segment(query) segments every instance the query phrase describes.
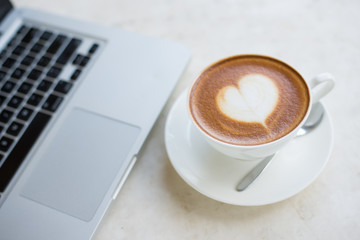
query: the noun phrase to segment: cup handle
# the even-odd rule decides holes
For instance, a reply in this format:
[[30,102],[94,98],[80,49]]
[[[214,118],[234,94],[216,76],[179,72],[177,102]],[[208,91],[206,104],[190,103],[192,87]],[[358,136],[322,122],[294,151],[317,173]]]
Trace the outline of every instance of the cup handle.
[[312,103],[316,103],[317,102],[323,97],[329,93],[333,88],[335,84],[335,80],[333,76],[329,73],[321,73],[313,78],[310,82],[311,91],[312,95]]

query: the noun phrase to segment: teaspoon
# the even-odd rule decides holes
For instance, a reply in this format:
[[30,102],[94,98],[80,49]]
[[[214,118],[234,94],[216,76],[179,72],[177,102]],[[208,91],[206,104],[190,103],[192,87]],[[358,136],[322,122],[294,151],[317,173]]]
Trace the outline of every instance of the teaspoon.
[[[323,118],[324,113],[324,109],[322,105],[318,102],[313,105],[309,116],[307,120],[297,133],[295,137],[298,137],[303,136],[309,133],[315,129],[317,128],[317,127],[321,122]],[[263,171],[270,162],[271,160],[275,155],[276,154],[274,154],[267,157],[263,160],[257,165],[244,177],[243,177],[239,183],[236,188],[237,191],[244,191],[250,184],[254,182],[257,178]]]

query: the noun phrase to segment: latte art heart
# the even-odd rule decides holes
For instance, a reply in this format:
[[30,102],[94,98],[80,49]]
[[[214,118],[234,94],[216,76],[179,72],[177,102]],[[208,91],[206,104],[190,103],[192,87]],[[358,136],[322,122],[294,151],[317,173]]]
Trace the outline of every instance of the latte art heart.
[[224,143],[241,146],[247,146],[263,144],[272,142],[285,136],[297,127],[307,114],[310,104],[310,94],[308,86],[299,73],[285,63],[267,56],[253,55],[239,55],[223,59],[207,67],[199,76],[194,83],[189,94],[188,105],[193,122],[198,126],[205,135]]
[[216,103],[219,109],[228,117],[236,121],[251,122],[258,122],[266,126],[265,121],[268,116],[276,107],[278,99],[278,89],[272,80],[267,76],[260,74],[249,74],[239,79],[237,86],[226,86],[219,91],[216,97]]

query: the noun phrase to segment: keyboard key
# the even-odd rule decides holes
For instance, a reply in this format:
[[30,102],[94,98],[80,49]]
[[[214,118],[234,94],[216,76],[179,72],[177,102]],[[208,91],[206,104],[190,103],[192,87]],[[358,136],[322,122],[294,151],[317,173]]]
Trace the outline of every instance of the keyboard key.
[[6,73],[2,71],[0,71],[0,81],[2,81],[6,75]]
[[24,125],[20,123],[16,122],[13,122],[9,127],[7,130],[7,133],[14,136],[17,136],[20,132]]
[[90,59],[90,58],[86,56],[84,57],[83,58],[79,65],[82,67],[85,67],[88,63]]
[[26,70],[20,69],[22,68],[17,68],[17,70],[16,68],[11,76],[12,78],[19,79],[22,77],[25,71]]
[[7,46],[10,47],[15,45],[16,41],[16,37],[14,37],[8,42]]
[[16,55],[20,55],[24,52],[25,48],[21,46],[17,46],[13,51],[12,53]]
[[24,109],[23,107],[17,116],[18,119],[26,121],[29,119],[33,112],[34,111],[28,108],[24,107]]
[[61,80],[60,80],[56,86],[54,90],[61,93],[67,94],[70,90],[73,84],[69,82]]
[[73,38],[69,43],[67,46],[61,54],[57,60],[57,63],[62,64],[66,64],[71,56],[72,56],[75,51],[81,43],[82,41],[79,39]]
[[59,49],[66,39],[67,37],[63,35],[58,35],[51,45],[49,47],[47,50],[47,52],[51,54],[55,54]]
[[36,81],[36,79],[37,81],[42,73],[42,71],[35,69],[34,69],[29,73],[28,78]]
[[23,83],[22,83],[18,89],[18,92],[25,94],[27,94],[31,89],[33,85],[29,83],[25,82]]
[[42,108],[49,111],[54,112],[55,112],[60,105],[63,100],[63,98],[55,95],[50,95],[44,104]]
[[49,63],[51,60],[51,59],[45,56],[44,56],[42,57],[41,57],[37,64],[42,67],[46,67]]
[[9,59],[8,57],[4,63],[3,62],[3,67],[10,68],[13,66],[16,61],[15,59],[9,57]]
[[38,43],[34,44],[34,45],[30,50],[30,51],[35,53],[39,53],[44,46],[41,44]]
[[8,110],[4,109],[0,114],[0,122],[5,123],[7,123],[11,118],[13,114],[14,113]]
[[89,54],[91,54],[95,53],[99,46],[98,44],[94,43],[89,50]]
[[10,93],[12,91],[16,84],[10,81],[7,81],[3,86],[1,89],[3,92]]
[[28,32],[24,37],[22,40],[23,43],[30,43],[34,38],[39,31],[39,30],[35,28],[31,28]]
[[82,59],[85,57],[82,55],[78,54],[73,61],[74,66],[75,65],[79,65],[82,61]]
[[0,150],[4,152],[5,152],[9,149],[13,142],[13,140],[7,137],[2,137],[0,140]]
[[34,60],[34,57],[29,56],[25,56],[21,63],[23,65],[27,66],[31,65]]
[[48,91],[52,84],[52,82],[46,80],[42,80],[38,86],[37,89],[41,91],[46,92]]
[[10,100],[8,104],[8,106],[14,108],[18,108],[21,103],[23,100],[23,98],[17,96],[13,96]]
[[33,94],[32,94],[27,102],[27,103],[31,105],[36,106],[40,103],[43,97],[40,95],[35,93]]
[[50,39],[53,34],[53,33],[49,31],[45,31],[40,37],[40,39],[46,41]]
[[1,96],[0,94],[0,105],[1,107],[4,102],[5,102],[6,98],[5,96]]
[[60,68],[55,67],[51,67],[48,72],[47,75],[48,77],[55,78],[60,74],[61,70]]
[[3,192],[10,181],[12,177],[15,173],[38,138],[43,130],[46,126],[50,119],[50,116],[42,113],[38,113],[25,131],[24,133],[7,158],[4,162],[0,169],[0,192]]
[[72,75],[71,78],[71,80],[76,80],[79,76],[81,74],[81,70],[77,69],[76,69]]

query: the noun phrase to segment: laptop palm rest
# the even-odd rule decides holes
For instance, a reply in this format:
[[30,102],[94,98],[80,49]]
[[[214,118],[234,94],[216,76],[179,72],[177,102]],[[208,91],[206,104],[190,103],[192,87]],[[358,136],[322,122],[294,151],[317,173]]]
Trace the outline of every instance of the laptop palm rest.
[[92,113],[79,109],[73,109],[62,125],[39,161],[24,187],[21,195],[36,202],[85,221],[90,221],[93,217],[97,209],[128,154],[140,131],[141,130],[137,127]]

